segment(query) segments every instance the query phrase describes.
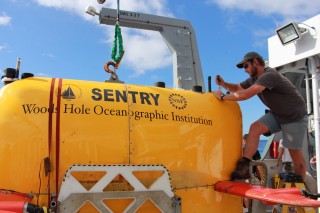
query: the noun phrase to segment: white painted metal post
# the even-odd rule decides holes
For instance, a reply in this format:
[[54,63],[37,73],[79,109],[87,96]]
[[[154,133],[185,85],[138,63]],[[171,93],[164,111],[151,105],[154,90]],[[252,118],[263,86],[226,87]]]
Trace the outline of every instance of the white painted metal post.
[[320,123],[319,112],[319,93],[318,89],[319,71],[317,68],[317,64],[319,64],[319,57],[315,56],[309,58],[309,67],[312,74],[312,88],[313,100],[314,120],[315,137],[316,157],[316,165],[317,169],[316,173],[317,179],[317,191],[320,192],[320,158],[319,160],[320,152],[320,134],[320,128],[319,121]]

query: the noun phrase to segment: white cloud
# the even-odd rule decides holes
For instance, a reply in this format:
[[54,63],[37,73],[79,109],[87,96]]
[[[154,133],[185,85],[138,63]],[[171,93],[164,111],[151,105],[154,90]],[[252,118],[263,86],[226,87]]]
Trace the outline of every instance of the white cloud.
[[42,56],[50,58],[55,58],[55,55],[51,53],[43,53]]
[[[103,4],[98,4],[96,0],[87,1],[85,0],[75,0],[71,1],[61,0],[35,0],[38,4],[43,6],[56,8],[80,14],[84,16],[84,9],[88,6],[93,6],[97,9],[100,9],[102,7],[113,8],[117,8],[117,1],[107,1]],[[128,0],[120,2],[120,10],[128,10],[141,12],[146,13],[150,13],[158,15],[164,15],[164,14],[168,15],[168,12],[166,12],[166,0],[154,0],[150,1],[146,0]]]
[[35,76],[42,77],[49,77],[51,76],[45,73],[38,73],[36,74],[35,75]]
[[[163,39],[158,32],[147,31],[129,30],[128,29],[125,31],[131,31],[131,33],[125,33],[123,38],[124,42],[125,53],[124,62],[129,65],[136,71],[136,75],[144,74],[146,71],[164,67],[169,66],[172,62],[172,57],[170,52]],[[146,47],[148,48],[141,48]]]
[[0,51],[6,48],[6,46],[4,45],[0,45]]
[[[125,1],[120,1],[120,9],[123,10],[138,11],[136,12],[148,13],[158,15],[164,15],[168,16],[169,15],[165,8],[166,4],[166,0],[151,0],[153,1],[145,0],[127,0]],[[107,1],[104,7],[117,8],[117,1]]]
[[4,13],[3,12],[1,16],[0,14],[0,25],[9,25],[11,21],[11,17],[8,16]]
[[207,3],[216,5],[225,11],[227,15],[227,19],[226,28],[232,31],[240,26],[245,28],[248,25],[243,25],[239,21],[243,15],[244,12],[252,13],[256,15],[256,16],[267,17],[274,23],[274,27],[271,29],[266,29],[262,27],[259,30],[258,27],[250,28],[251,33],[254,36],[253,47],[264,48],[268,45],[267,44],[266,38],[273,36],[276,28],[285,24],[293,21],[298,22],[304,21],[319,13],[320,1],[313,0],[309,1],[301,0],[283,0],[279,1],[261,0],[206,0]]
[[278,15],[284,19],[284,20],[288,20],[293,19],[297,21],[303,21],[303,20],[319,13],[320,1],[313,0],[309,1],[301,0],[283,0],[279,1],[261,0],[207,0],[207,2],[216,4],[224,9],[232,9],[249,12],[253,12],[259,15],[268,16],[274,15]]
[[[171,64],[172,62],[171,54],[168,48],[165,44],[160,34],[155,32],[131,30],[130,29],[122,28],[122,33],[125,51],[125,55],[123,59],[123,63],[135,71],[134,75],[137,76],[143,74],[147,71],[165,67]],[[102,5],[98,4],[97,1],[93,1],[75,0],[71,1],[61,0],[36,0],[37,3],[46,7],[51,7],[64,10],[70,12],[75,13],[87,20],[92,21],[98,24],[98,17],[93,17],[85,13],[84,10],[88,5],[95,7],[98,12],[102,6],[108,8],[117,8],[116,1],[107,1]],[[120,10],[126,10],[165,16],[174,16],[166,10],[166,0],[127,0],[120,2]],[[106,42],[111,46],[114,38],[114,29],[107,28],[106,33],[107,38]],[[149,47],[147,48],[140,48],[142,47]]]
[[94,22],[98,23],[98,21],[96,17],[93,17],[85,13],[85,8],[88,6],[94,6],[98,11],[101,7],[102,6],[98,4],[97,1],[92,1],[93,3],[87,2],[89,1],[77,0],[72,1],[58,0],[34,0],[40,5],[46,7],[50,7],[66,11],[68,12],[77,14],[87,20],[96,21]]

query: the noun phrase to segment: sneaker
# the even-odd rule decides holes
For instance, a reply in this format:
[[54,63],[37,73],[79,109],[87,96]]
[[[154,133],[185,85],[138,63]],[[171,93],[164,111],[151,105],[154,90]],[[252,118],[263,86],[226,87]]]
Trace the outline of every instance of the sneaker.
[[248,208],[243,207],[243,213],[248,213],[249,212]]
[[247,159],[243,158],[242,158],[237,162],[237,166],[235,171],[231,174],[231,178],[232,180],[239,179],[248,179],[250,178],[249,169],[249,162]]
[[317,183],[316,179],[312,176],[311,177],[310,173],[306,172],[305,180],[304,182],[307,190],[313,194],[317,194]]
[[273,206],[273,211],[271,212],[280,213],[282,212],[282,206],[278,204]]

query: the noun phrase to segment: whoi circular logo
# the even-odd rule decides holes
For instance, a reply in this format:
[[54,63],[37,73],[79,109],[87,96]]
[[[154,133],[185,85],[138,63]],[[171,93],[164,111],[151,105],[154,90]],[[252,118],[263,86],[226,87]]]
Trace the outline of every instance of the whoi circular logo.
[[172,106],[179,110],[185,109],[187,106],[187,102],[186,100],[182,95],[174,93],[169,96],[169,101]]

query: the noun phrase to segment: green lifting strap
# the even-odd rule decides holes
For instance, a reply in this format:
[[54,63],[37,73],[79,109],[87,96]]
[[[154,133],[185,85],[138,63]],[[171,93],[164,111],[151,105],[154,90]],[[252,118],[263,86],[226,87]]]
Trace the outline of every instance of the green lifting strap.
[[[121,33],[121,29],[118,22],[117,22],[115,26],[115,33],[113,46],[111,58],[117,63],[120,61],[124,53],[123,48],[123,42]],[[118,53],[118,57],[116,57],[117,51]],[[118,46],[119,48],[119,53],[118,50]]]

